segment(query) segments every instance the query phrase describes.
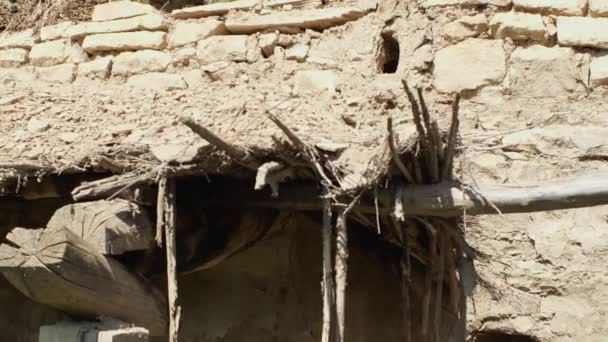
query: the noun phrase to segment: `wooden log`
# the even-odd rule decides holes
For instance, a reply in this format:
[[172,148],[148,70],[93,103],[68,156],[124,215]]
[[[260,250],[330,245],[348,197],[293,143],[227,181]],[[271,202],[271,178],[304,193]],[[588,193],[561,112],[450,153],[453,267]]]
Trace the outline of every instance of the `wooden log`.
[[7,242],[0,245],[0,272],[21,292],[32,300],[83,318],[93,319],[99,316],[106,316],[145,327],[155,336],[162,336],[166,332],[167,318],[165,310],[166,304],[161,294],[153,287],[129,272],[117,261],[98,252],[94,246],[67,229],[47,230],[42,229],[34,230],[16,228],[7,235]]
[[146,210],[133,203],[119,199],[108,201],[103,200],[97,201],[71,204],[58,209],[48,222],[47,228],[52,230],[63,229],[68,229],[94,246],[101,253],[105,255],[119,255],[129,251],[144,250],[151,248],[153,239],[153,227]]

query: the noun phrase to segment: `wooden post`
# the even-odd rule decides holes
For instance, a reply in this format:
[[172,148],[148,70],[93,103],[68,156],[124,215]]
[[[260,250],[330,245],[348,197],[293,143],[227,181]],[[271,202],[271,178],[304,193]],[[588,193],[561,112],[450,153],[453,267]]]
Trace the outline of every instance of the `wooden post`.
[[331,202],[331,198],[327,197],[323,197],[323,215],[322,234],[323,278],[323,289],[322,287],[323,296],[322,337],[321,342],[330,342],[332,322],[332,309],[333,305],[334,289],[332,277],[332,261],[331,246],[332,234],[331,223],[332,217]]
[[349,259],[348,242],[347,213],[344,209],[338,215],[336,225],[336,252],[335,268],[336,288],[336,311],[337,323],[336,342],[343,342],[345,338],[345,313],[346,295],[348,268],[348,257]]

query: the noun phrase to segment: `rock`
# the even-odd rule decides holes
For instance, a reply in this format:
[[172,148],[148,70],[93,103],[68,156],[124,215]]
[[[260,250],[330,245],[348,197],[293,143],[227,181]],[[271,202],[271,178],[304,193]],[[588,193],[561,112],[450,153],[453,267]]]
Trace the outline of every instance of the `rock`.
[[169,53],[152,50],[141,50],[143,51],[129,52],[122,53],[114,58],[112,66],[112,76],[127,76],[147,72],[158,72],[165,71],[171,62],[172,61],[172,57]]
[[305,61],[308,54],[309,49],[309,45],[299,44],[293,46],[289,48],[285,51],[285,58],[288,60],[294,60],[298,62],[303,62]]
[[506,58],[501,40],[484,40],[474,38],[440,50],[436,54],[434,60],[435,67],[434,72],[434,84],[438,91],[447,93],[465,90],[473,90],[489,84],[495,84],[501,82],[506,72],[505,59]]
[[525,97],[548,97],[567,96],[577,89],[577,83],[576,64],[574,51],[570,48],[556,47],[551,48],[539,45],[535,45],[527,48],[518,48],[511,54],[510,65],[506,85],[514,95]]
[[98,5],[94,7],[92,15],[92,21],[106,21],[125,18],[128,18],[157,12],[155,8],[149,5],[130,1],[110,1],[110,2]]
[[63,64],[54,66],[46,67],[42,67],[36,68],[36,77],[41,80],[44,81],[56,83],[70,83],[74,80],[76,72],[76,65],[71,63],[67,64]]
[[188,66],[190,63],[190,61],[195,59],[196,57],[196,48],[192,47],[187,47],[174,51],[173,54],[173,64],[176,65],[181,65]]
[[78,44],[74,43],[68,39],[62,39],[58,40],[55,40],[34,45],[30,52],[29,58],[31,63],[36,66],[49,66],[66,63],[78,63],[86,61],[88,58],[87,56]]
[[154,72],[150,73],[132,76],[127,81],[127,85],[135,88],[152,90],[163,91],[185,89],[188,87],[183,78],[179,75],[175,74],[159,73]]
[[169,47],[173,48],[182,46],[187,44],[194,43],[214,35],[219,35],[227,33],[224,23],[214,19],[210,19],[201,23],[197,22],[180,22],[176,23],[172,31],[169,35]]
[[603,56],[594,58],[593,59],[590,65],[590,79],[591,85],[595,87],[595,86],[604,85],[608,84],[608,54]]
[[[233,10],[242,10],[253,9],[261,2],[257,0],[238,0],[236,1],[218,2],[216,3],[179,9],[172,12],[173,17],[180,19],[198,18],[225,14]],[[305,5],[321,5],[321,0],[272,0],[272,1],[263,1],[263,7],[276,7]]]
[[592,17],[608,17],[608,2],[604,0],[589,0],[589,10],[590,12]]
[[88,53],[94,53],[106,51],[122,51],[147,49],[162,50],[166,45],[166,33],[162,32],[153,32],[139,31],[137,32],[113,33],[92,35],[85,38],[83,42],[83,49]]
[[277,44],[279,35],[278,32],[271,32],[269,33],[264,33],[260,35],[258,42],[260,48],[264,57],[267,58],[274,54],[274,49]]
[[582,46],[599,48],[604,49],[608,49],[608,18],[558,17],[557,20],[557,33],[558,43],[562,45],[573,46]]
[[76,141],[80,138],[80,134],[73,132],[66,132],[58,134],[58,138],[65,143],[70,144]]
[[19,83],[30,83],[34,81],[35,77],[35,71],[33,67],[29,66],[18,68],[8,68],[0,70],[0,85],[3,85]]
[[512,12],[504,12],[502,13],[497,13],[492,19],[490,23],[491,30],[493,37],[502,39],[509,38],[515,40],[530,40],[540,42],[544,42],[549,36],[541,15],[537,14],[531,14]]
[[488,25],[486,17],[484,14],[479,14],[472,16],[465,16],[445,25],[443,29],[444,33],[448,40],[455,42],[459,42],[468,38],[474,37],[488,30]]
[[204,75],[202,70],[195,69],[193,70],[186,71],[182,73],[182,76],[184,80],[188,86],[188,88],[195,88],[207,85],[208,83],[208,78]]
[[236,35],[234,36],[215,36],[209,37],[199,42],[197,48],[197,59],[203,64],[209,64],[220,61],[229,61],[242,62],[247,61],[247,46],[248,36],[244,35]]
[[74,39],[81,38],[92,34],[113,33],[139,31],[167,31],[168,25],[163,16],[159,14],[150,14],[132,18],[102,22],[87,22],[81,23],[68,27],[64,33],[64,37]]
[[7,32],[0,34],[0,49],[9,48],[18,48],[31,49],[32,47],[38,40],[35,36],[33,29],[28,29],[28,30],[17,32]]
[[69,21],[65,21],[67,22],[62,22],[54,25],[42,27],[40,31],[40,37],[41,41],[45,41],[54,40],[67,37],[66,32],[69,28],[76,23]]
[[46,131],[50,126],[50,121],[46,119],[42,119],[36,118],[34,117],[29,120],[27,126],[27,130],[32,133],[37,133]]
[[103,57],[99,57],[92,61],[84,63],[78,64],[78,77],[97,78],[105,79],[110,76],[111,69],[113,58],[112,56],[107,56]]
[[335,93],[337,80],[337,76],[333,71],[325,70],[305,70],[301,71],[296,71],[295,77],[294,92],[300,94],[317,94],[323,92]]
[[347,22],[359,19],[368,13],[357,8],[349,7],[337,7],[330,8],[303,10],[297,10],[285,12],[274,12],[267,15],[254,15],[226,20],[226,29],[232,33],[246,34],[268,30],[277,30],[287,27],[303,29],[310,29],[323,30],[334,26],[341,25]]
[[208,145],[206,142],[188,141],[179,141],[177,142],[174,141],[170,142],[164,142],[152,145],[150,145],[150,150],[154,156],[161,162],[191,163],[195,160],[198,155],[200,149]]
[[453,6],[468,6],[489,5],[493,5],[499,7],[506,7],[511,6],[512,0],[422,0],[420,4],[421,6],[426,8],[430,7]]
[[535,12],[547,14],[561,15],[580,16],[585,15],[587,0],[513,0],[513,4],[516,10],[522,10],[531,12]]
[[412,68],[419,70],[426,70],[430,67],[434,59],[432,45],[426,44],[415,50],[412,56]]
[[27,62],[28,51],[24,49],[16,48],[9,48],[11,49],[0,50],[0,67],[5,68],[11,68],[19,66]]

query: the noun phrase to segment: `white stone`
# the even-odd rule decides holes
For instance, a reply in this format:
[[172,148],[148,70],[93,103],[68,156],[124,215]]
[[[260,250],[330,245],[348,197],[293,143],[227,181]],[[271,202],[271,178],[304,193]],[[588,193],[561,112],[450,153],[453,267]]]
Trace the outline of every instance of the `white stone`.
[[501,13],[497,13],[492,19],[490,23],[491,31],[495,38],[505,39],[506,38],[510,38],[514,40],[531,40],[541,42],[545,41],[548,37],[548,33],[545,25],[542,16],[538,14],[531,14],[512,12],[505,12]]
[[489,84],[495,84],[501,82],[505,74],[506,70],[505,60],[506,58],[501,40],[492,40],[470,39],[455,45],[450,46],[438,51],[435,56],[434,61],[434,83],[436,88],[441,92],[457,92],[463,90],[473,90]]
[[210,19],[203,22],[177,22],[169,35],[169,46],[173,48],[197,42],[211,36],[223,34],[227,33],[224,23],[214,19]]
[[35,36],[33,29],[28,29],[28,30],[16,32],[7,32],[0,34],[0,49],[7,48],[21,48],[30,49],[38,40]]
[[584,46],[604,49],[608,49],[608,18],[568,17],[557,17],[557,33],[558,43],[562,45],[573,46]]
[[70,83],[74,80],[76,72],[76,65],[71,63],[67,64],[63,64],[54,66],[46,67],[42,67],[36,68],[36,75],[37,79],[44,81],[56,83]]
[[304,70],[296,72],[295,77],[294,92],[300,94],[316,94],[324,92],[335,93],[337,80],[337,76],[333,71],[327,70]]
[[192,60],[196,59],[196,48],[192,47],[185,47],[187,48],[182,48],[173,52],[173,64],[176,65],[183,65],[188,66]]
[[155,8],[149,5],[130,1],[110,1],[110,2],[98,5],[94,7],[92,15],[92,21],[105,21],[133,17],[156,12]]
[[153,32],[139,31],[137,32],[113,33],[92,35],[85,38],[83,42],[83,48],[86,52],[91,53],[106,51],[125,51],[132,50],[153,49],[158,50],[163,49],[166,45],[166,33],[162,32]]
[[242,62],[247,61],[247,46],[248,36],[244,35],[236,35],[234,36],[215,36],[209,37],[199,42],[197,48],[197,59],[203,64],[209,64],[221,61],[229,61]]
[[423,7],[431,7],[454,6],[466,6],[489,5],[493,5],[499,7],[506,7],[511,5],[512,0],[419,0],[420,5]]
[[167,30],[168,25],[163,16],[155,13],[137,17],[125,19],[102,22],[87,22],[81,23],[68,27],[65,31],[63,36],[71,39],[81,38],[92,34],[113,33],[139,31],[162,31]]
[[587,7],[587,0],[513,0],[513,4],[515,9],[527,11],[560,15],[580,16],[584,15]]
[[198,69],[194,69],[192,70],[186,71],[182,73],[182,76],[189,88],[195,88],[207,85],[208,83],[208,77],[204,75],[203,71]]
[[302,44],[298,44],[288,48],[285,52],[285,58],[288,60],[294,60],[300,62],[301,62],[305,61],[309,51],[309,46],[307,45]]
[[591,16],[596,17],[608,17],[608,1],[604,0],[589,0],[589,10],[591,14]]
[[181,9],[175,10],[172,12],[172,16],[179,19],[197,18],[224,14],[232,10],[245,10],[253,7],[259,2],[256,0],[239,0],[237,1],[222,2],[198,6],[188,7]]
[[141,50],[143,51],[129,52],[122,53],[114,58],[112,66],[112,76],[125,76],[147,72],[156,72],[165,71],[166,69],[172,61],[172,57],[169,53],[152,50]]
[[66,31],[76,23],[69,21],[65,21],[67,22],[62,22],[54,25],[46,26],[42,27],[40,31],[40,37],[41,41],[45,41],[54,40],[62,38],[67,37]]
[[62,39],[58,40],[50,41],[34,45],[30,52],[29,58],[31,63],[36,66],[49,66],[66,63],[78,63],[86,61],[88,57],[87,56],[78,44],[74,43],[68,39]]
[[75,132],[62,132],[64,133],[59,133],[57,136],[59,139],[65,143],[70,144],[75,142],[80,138],[80,134]]
[[590,80],[592,86],[604,85],[608,84],[608,55],[598,57],[594,57],[590,65]]
[[47,119],[41,119],[34,117],[28,121],[27,128],[29,132],[36,133],[43,132],[47,130],[50,126],[50,121]]
[[96,78],[100,78],[104,79],[109,77],[111,69],[113,58],[112,56],[106,56],[104,57],[99,57],[92,61],[84,63],[78,64],[78,77]]
[[149,73],[132,76],[128,79],[127,84],[128,85],[135,88],[162,91],[185,89],[188,87],[185,81],[180,75],[163,73]]
[[11,68],[19,66],[27,62],[28,51],[24,49],[16,48],[9,48],[11,49],[0,50],[0,67],[5,68]]
[[273,55],[275,48],[277,44],[279,35],[278,32],[271,32],[267,33],[264,33],[259,36],[258,44],[262,52],[263,56],[267,58]]
[[535,45],[525,48],[519,47],[512,53],[510,61],[510,66],[506,82],[506,86],[510,89],[512,94],[523,97],[551,97],[566,96],[577,90],[577,79],[575,55],[573,50],[569,48],[557,47],[547,47],[540,45]]
[[119,329],[103,331],[99,331],[97,337],[97,342],[149,342],[149,333],[147,329],[141,328],[122,328],[124,329]]
[[483,13],[471,16],[465,16],[458,19],[445,25],[443,29],[444,34],[451,42],[458,42],[468,38],[474,37],[488,30],[488,25],[486,17]]

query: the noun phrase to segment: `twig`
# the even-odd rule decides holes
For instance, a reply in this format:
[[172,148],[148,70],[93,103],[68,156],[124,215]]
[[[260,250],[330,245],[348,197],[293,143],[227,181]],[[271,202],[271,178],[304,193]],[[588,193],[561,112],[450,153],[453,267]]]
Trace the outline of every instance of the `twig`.
[[388,117],[387,122],[388,138],[389,142],[389,146],[393,160],[405,178],[411,183],[415,183],[414,179],[409,171],[405,166],[401,160],[398,153],[397,153],[395,145],[395,141],[393,129],[393,124],[392,117]]
[[323,276],[322,285],[323,304],[322,337],[321,342],[329,342],[332,329],[332,314],[331,310],[333,302],[333,289],[334,289],[331,272],[332,272],[331,249],[332,232],[331,223],[332,217],[331,198],[328,196],[323,196],[323,211],[322,234],[322,246],[323,250],[322,254],[323,260]]
[[422,333],[425,337],[429,334],[430,326],[431,302],[432,283],[434,270],[436,262],[437,238],[436,229],[427,220],[416,217],[416,220],[422,223],[425,228],[426,228],[429,239],[429,246],[428,250],[429,256],[429,261],[426,272],[424,289],[426,290],[423,298],[422,327]]
[[460,94],[457,94],[452,105],[452,115],[451,122],[446,150],[445,154],[444,163],[441,175],[442,180],[447,180],[451,179],[452,168],[453,164],[455,148],[456,144],[459,127],[459,116],[458,118],[459,110]]
[[412,108],[413,118],[415,124],[421,141],[423,145],[426,138],[426,133],[421,121],[421,116],[419,107],[417,102],[414,96],[410,90],[405,80],[402,80],[402,84]]

